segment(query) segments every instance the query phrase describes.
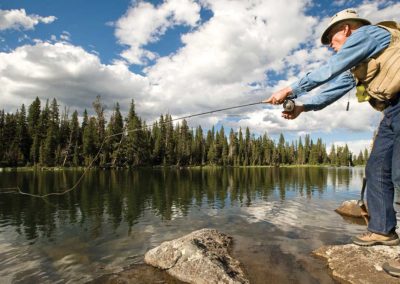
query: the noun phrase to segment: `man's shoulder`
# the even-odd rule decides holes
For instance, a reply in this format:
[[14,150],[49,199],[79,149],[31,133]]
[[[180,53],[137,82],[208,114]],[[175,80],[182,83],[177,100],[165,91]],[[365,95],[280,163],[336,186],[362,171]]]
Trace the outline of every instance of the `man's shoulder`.
[[368,32],[366,33],[373,32],[387,32],[387,30],[380,26],[376,25],[364,25],[357,29],[357,31],[362,32]]
[[378,39],[386,36],[390,36],[390,32],[386,29],[383,27],[375,25],[364,25],[366,26],[362,26],[356,30],[354,32],[352,35],[354,40],[356,38],[360,39],[365,38],[370,38],[370,37]]

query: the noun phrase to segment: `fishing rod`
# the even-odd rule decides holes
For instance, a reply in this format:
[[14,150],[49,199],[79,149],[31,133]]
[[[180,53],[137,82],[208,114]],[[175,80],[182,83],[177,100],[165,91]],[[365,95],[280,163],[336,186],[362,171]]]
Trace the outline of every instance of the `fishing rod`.
[[[33,194],[27,193],[22,191],[19,186],[6,188],[0,188],[2,190],[12,190],[10,191],[0,192],[0,194],[18,194],[25,195],[38,198],[45,198],[51,196],[58,196],[63,195],[75,189],[80,183],[89,169],[91,168],[94,162],[98,159],[101,152],[105,143],[109,138],[117,136],[122,135],[121,140],[124,134],[126,135],[129,133],[136,132],[141,130],[146,129],[151,127],[151,125],[144,125],[134,129],[124,131],[106,136],[103,140],[98,151],[95,156],[86,168],[78,180],[72,187],[60,192],[54,192],[42,195]],[[251,106],[262,104],[265,102],[261,101],[262,102],[255,102],[247,104],[238,105],[230,107],[213,110],[185,116],[179,117],[173,119],[169,119],[159,124],[159,125],[163,125],[171,122],[200,116],[219,112]],[[285,112],[292,112],[295,107],[295,103],[294,99],[288,98],[283,103],[283,108]]]

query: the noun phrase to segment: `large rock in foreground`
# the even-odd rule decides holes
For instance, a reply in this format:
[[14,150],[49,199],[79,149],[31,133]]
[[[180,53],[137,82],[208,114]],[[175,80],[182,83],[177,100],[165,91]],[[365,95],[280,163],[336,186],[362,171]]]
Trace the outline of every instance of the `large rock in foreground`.
[[327,260],[328,265],[332,272],[332,276],[341,283],[358,283],[369,284],[384,283],[388,284],[395,283],[400,283],[400,279],[391,276],[382,270],[383,263],[398,256],[400,253],[400,248],[397,246],[393,247],[383,246],[361,247],[353,244],[348,244],[349,245],[324,246],[314,251],[314,254]]
[[145,255],[145,262],[151,265],[165,270],[171,275],[184,282],[200,284],[201,283],[249,283],[240,267],[240,263],[229,255],[229,249],[232,243],[232,238],[213,229],[203,229],[191,233],[181,238],[163,243],[159,246],[149,251]]

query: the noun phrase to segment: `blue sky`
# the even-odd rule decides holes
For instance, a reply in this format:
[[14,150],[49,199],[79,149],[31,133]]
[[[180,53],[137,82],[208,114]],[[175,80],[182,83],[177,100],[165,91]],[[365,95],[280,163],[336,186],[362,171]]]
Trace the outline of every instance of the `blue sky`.
[[[260,101],[269,96],[272,92],[293,82],[309,71],[325,62],[330,55],[330,51],[319,43],[319,37],[332,14],[345,8],[355,7],[360,15],[374,22],[400,19],[400,1],[365,1],[253,0],[245,1],[223,0],[115,1],[39,0],[35,1],[19,0],[1,0],[0,5],[0,84],[2,88],[0,95],[0,108],[14,113],[22,104],[29,105],[37,95],[42,100],[55,97],[62,107],[67,106],[71,112],[76,109],[81,113],[86,107],[89,111],[96,96],[100,95],[108,110],[112,111],[113,105],[118,101],[126,113],[131,98],[135,100],[138,113],[150,123],[162,113],[169,113],[176,117],[242,104]],[[379,114],[366,105],[359,104],[355,101],[354,94],[350,94],[350,111],[346,113],[347,96],[321,111],[305,113],[292,122],[280,118],[280,108],[271,106],[258,106],[189,120],[189,125],[194,127],[200,124],[205,128],[215,125],[223,125],[228,129],[249,126],[256,134],[265,132],[274,137],[282,133],[290,140],[306,134],[322,138],[328,143],[348,143],[351,149],[356,153],[370,144],[371,138],[380,118]],[[304,101],[318,94],[317,90],[299,99]]]

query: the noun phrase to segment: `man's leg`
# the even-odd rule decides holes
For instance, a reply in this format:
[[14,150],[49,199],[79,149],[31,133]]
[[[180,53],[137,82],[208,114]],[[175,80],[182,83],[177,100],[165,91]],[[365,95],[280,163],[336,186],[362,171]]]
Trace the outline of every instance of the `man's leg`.
[[[392,178],[392,166],[397,163],[393,158],[394,152],[395,133],[393,126],[399,118],[397,109],[400,110],[400,105],[394,107],[390,107],[385,111],[385,115],[380,125],[377,136],[366,167],[367,187],[367,202],[370,219],[367,233],[360,236],[353,237],[353,242],[359,245],[373,245],[377,244],[392,245],[397,245],[400,241],[395,231],[396,223],[396,213],[393,208],[394,188]],[[398,149],[398,144],[395,148]]]
[[392,124],[392,128],[394,132],[395,137],[394,140],[393,152],[392,167],[392,179],[394,186],[396,190],[400,191],[400,102],[396,105],[399,109],[398,113],[393,117]]
[[[394,186],[396,190],[400,190],[400,114],[398,114],[393,116],[392,127],[394,131],[395,135],[393,150],[392,171],[392,178]],[[400,277],[400,258],[398,258],[387,262],[382,265],[383,270],[389,274],[393,276]]]

